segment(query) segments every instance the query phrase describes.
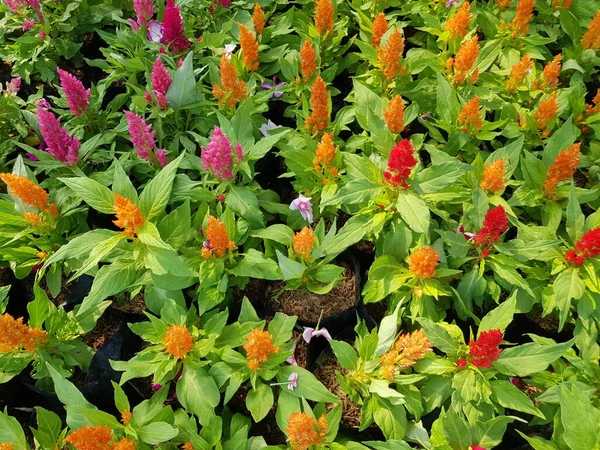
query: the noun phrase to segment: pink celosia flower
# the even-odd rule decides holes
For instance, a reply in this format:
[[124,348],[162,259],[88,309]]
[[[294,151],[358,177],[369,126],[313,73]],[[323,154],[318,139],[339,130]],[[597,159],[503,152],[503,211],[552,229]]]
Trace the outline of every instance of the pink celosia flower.
[[133,7],[136,14],[136,23],[138,27],[147,27],[148,24],[153,17],[154,13],[153,4],[153,0],[133,0]]
[[221,180],[230,180],[233,176],[232,168],[233,162],[232,150],[234,150],[237,164],[239,164],[243,158],[243,150],[240,144],[236,144],[235,149],[232,148],[232,144],[219,127],[215,126],[210,142],[202,151],[201,156],[201,160],[205,170],[212,172],[215,176]]
[[20,89],[21,83],[21,77],[15,77],[17,78],[12,78],[10,82],[6,84],[6,88],[3,92],[9,95],[10,96],[18,93]]
[[9,9],[13,12],[18,14],[22,14],[22,13],[21,9],[26,5],[26,1],[22,0],[5,0],[5,2]]
[[172,82],[172,78],[162,62],[161,58],[158,56],[153,67],[151,78],[152,80],[152,86],[157,102],[161,109],[166,109],[168,105],[168,101],[166,97],[167,92]]
[[166,165],[167,161],[165,154],[167,150],[161,149],[155,149],[156,145],[154,138],[156,134],[156,131],[152,131],[150,125],[146,124],[143,118],[130,111],[125,111],[128,123],[131,140],[138,155],[143,159],[147,161],[151,161],[151,154],[153,153],[161,166]]
[[68,165],[76,165],[79,159],[78,152],[80,145],[78,139],[69,135],[65,129],[61,127],[59,120],[54,114],[43,107],[40,102],[37,106],[37,113],[39,128],[46,145],[46,149],[52,156]]
[[471,445],[471,450],[488,450],[480,446],[475,445]]
[[71,113],[76,116],[80,116],[85,111],[89,108],[89,101],[91,92],[90,88],[86,90],[81,82],[73,75],[59,68],[57,71],[59,75],[61,86],[66,96]]
[[179,6],[172,0],[167,0],[162,25],[162,37],[161,42],[169,46],[174,53],[178,53],[185,50],[190,46],[190,42],[185,38],[182,24],[183,20],[181,15]]
[[22,25],[22,31],[24,32],[29,31],[34,28],[35,22],[33,19],[29,18],[25,20],[24,21]]
[[45,40],[47,36],[46,32],[43,30],[41,30],[39,34],[40,39]]

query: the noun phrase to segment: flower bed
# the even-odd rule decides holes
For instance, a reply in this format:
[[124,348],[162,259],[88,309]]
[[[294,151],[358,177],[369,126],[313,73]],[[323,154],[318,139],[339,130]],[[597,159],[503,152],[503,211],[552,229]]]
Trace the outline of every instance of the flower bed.
[[154,2],[150,0],[5,0],[0,5],[0,181],[0,450],[51,449],[103,450],[277,448],[307,449],[566,450],[599,449],[600,208],[600,0],[355,0]]

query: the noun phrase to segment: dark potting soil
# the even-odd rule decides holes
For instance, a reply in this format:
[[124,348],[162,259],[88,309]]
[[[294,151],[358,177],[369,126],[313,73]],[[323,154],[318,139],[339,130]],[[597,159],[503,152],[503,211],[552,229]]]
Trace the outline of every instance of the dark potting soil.
[[87,345],[95,350],[97,350],[109,340],[115,333],[121,323],[121,319],[114,314],[104,313],[98,320],[93,330],[83,336],[83,340]]
[[300,321],[308,323],[317,323],[321,317],[325,319],[330,317],[337,313],[353,308],[356,304],[356,285],[355,274],[347,264],[341,263],[345,268],[343,275],[343,280],[327,294],[316,294],[308,291],[294,290],[284,290],[285,286],[285,282],[278,282],[270,284],[267,288],[267,304],[275,311],[279,311],[291,316],[296,315]]

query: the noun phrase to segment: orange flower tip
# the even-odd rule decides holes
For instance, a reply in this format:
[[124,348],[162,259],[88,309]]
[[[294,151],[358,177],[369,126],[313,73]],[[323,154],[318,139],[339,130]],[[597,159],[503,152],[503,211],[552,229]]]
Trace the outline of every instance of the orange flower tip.
[[121,422],[126,426],[129,424],[132,418],[132,413],[129,411],[123,411],[121,414]]
[[405,108],[402,97],[400,95],[396,95],[390,102],[387,107],[384,111],[384,119],[387,126],[390,131],[394,133],[401,133],[404,129],[404,122]]
[[324,414],[318,420],[304,412],[294,412],[289,417],[286,430],[287,440],[290,444],[293,450],[307,450],[312,447],[325,442],[325,437],[328,431],[328,425]]
[[114,204],[113,209],[117,218],[118,219],[112,222],[117,226],[123,229],[125,234],[132,236],[141,228],[145,221],[138,207],[128,199],[116,193],[114,195]]
[[247,88],[245,83],[239,79],[234,66],[228,57],[224,54],[221,58],[220,63],[220,81],[221,85],[213,85],[213,95],[219,101],[219,106],[226,105],[231,108],[235,108],[236,104],[247,96]]
[[109,444],[113,437],[111,428],[107,426],[84,426],[74,431],[64,439],[64,442],[70,443],[76,450],[94,450],[111,448]]
[[246,352],[246,356],[248,360],[248,366],[250,370],[255,371],[259,370],[262,364],[268,361],[269,355],[279,352],[280,348],[274,345],[271,334],[268,331],[258,328],[252,330],[246,339],[246,343],[242,346]]
[[27,205],[35,207],[44,212],[49,211],[50,206],[48,193],[41,187],[24,176],[7,173],[0,173],[0,179],[7,185],[9,192],[12,196],[17,198]]
[[321,36],[329,34],[333,32],[333,20],[334,10],[332,0],[315,0],[315,7],[316,10],[315,15],[315,26],[318,32]]
[[401,334],[397,339],[391,349],[382,356],[381,363],[381,369],[383,377],[389,381],[393,381],[397,371],[404,370],[415,365],[417,361],[421,359],[432,350],[432,344],[427,337],[424,331],[421,329],[412,332]]
[[31,328],[23,323],[23,318],[14,319],[10,314],[0,315],[0,354],[6,353],[29,352],[33,352],[42,344],[48,342],[46,332],[37,328]]
[[188,354],[192,349],[194,344],[193,337],[185,325],[171,325],[167,330],[163,336],[165,342],[163,346],[166,353],[170,354],[176,359],[180,360],[186,358]]
[[429,246],[423,246],[417,249],[408,257],[409,270],[411,274],[420,279],[429,279],[434,277],[436,272],[436,268],[439,264],[439,256],[436,250]]
[[301,73],[304,80],[307,81],[313,76],[316,71],[316,55],[315,50],[313,46],[309,40],[305,40],[300,51],[301,65]]
[[468,1],[463,3],[454,16],[448,20],[444,28],[449,31],[451,39],[460,38],[466,35],[468,31],[468,27],[472,18],[472,15],[470,11],[470,4]]
[[315,242],[315,238],[311,229],[306,225],[301,231],[297,232],[293,238],[293,247],[295,254],[304,260],[308,261],[310,259],[311,255]]
[[375,18],[373,22],[372,44],[374,47],[378,47],[384,34],[388,31],[388,23],[383,12],[380,12]]
[[218,257],[224,257],[227,253],[232,251],[236,248],[235,244],[228,236],[225,224],[218,219],[210,215],[208,217],[208,226],[204,229],[204,233],[207,239],[204,244],[203,248],[201,250],[201,255],[205,260],[215,255]]
[[459,125],[463,126],[463,129],[471,129],[472,131],[476,131],[480,129],[483,123],[481,111],[480,100],[478,97],[474,97],[465,104],[458,118]]
[[264,28],[265,22],[265,17],[264,12],[261,7],[259,3],[257,2],[254,7],[252,17],[254,28],[257,34],[257,35],[261,35]]
[[389,81],[393,80],[400,72],[400,62],[402,58],[404,49],[404,38],[396,27],[388,37],[385,45],[377,49],[377,54],[378,62],[382,69],[384,77]]
[[318,75],[311,89],[311,94],[310,103],[312,111],[311,115],[306,119],[305,124],[308,131],[312,133],[323,131],[328,125],[330,120],[329,99],[329,95],[324,80]]
[[501,158],[490,164],[485,166],[484,171],[480,185],[483,190],[490,192],[495,193],[504,189],[505,185],[504,179],[506,170],[505,166],[505,162],[503,158]]

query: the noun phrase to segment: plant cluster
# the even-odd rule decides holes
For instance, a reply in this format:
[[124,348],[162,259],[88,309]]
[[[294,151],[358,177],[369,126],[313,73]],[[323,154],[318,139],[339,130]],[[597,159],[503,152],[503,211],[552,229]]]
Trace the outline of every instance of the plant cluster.
[[562,450],[600,449],[600,0],[257,0],[165,0],[4,0],[0,5],[0,402],[0,450],[291,449]]

